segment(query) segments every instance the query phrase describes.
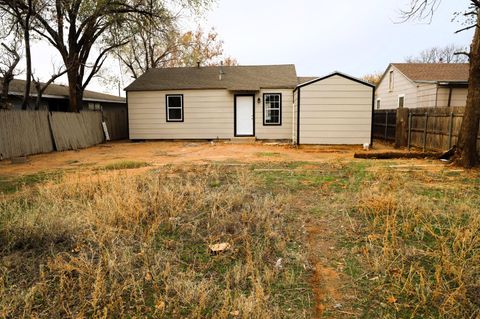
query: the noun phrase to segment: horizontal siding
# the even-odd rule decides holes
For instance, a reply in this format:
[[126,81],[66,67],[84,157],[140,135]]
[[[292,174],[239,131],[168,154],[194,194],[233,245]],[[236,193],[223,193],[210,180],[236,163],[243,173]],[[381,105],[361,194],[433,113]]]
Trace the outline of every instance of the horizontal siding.
[[414,105],[410,105],[412,104],[405,103],[405,107],[411,108],[426,107],[435,107],[437,102],[437,93],[439,97],[440,97],[441,93],[440,91],[437,92],[437,85],[435,84],[421,84],[417,85],[417,103]]
[[357,144],[370,143],[372,114],[372,88],[362,84],[340,76],[334,76],[301,88],[300,99],[300,144]]
[[[292,107],[293,101],[293,90],[288,89],[286,90],[275,90],[263,89],[256,97],[256,108],[255,117],[256,135],[257,139],[292,139],[292,117],[293,111]],[[276,126],[272,125],[266,126],[263,125],[263,93],[282,93],[282,126]],[[261,103],[257,103],[257,98],[261,98]]]
[[[181,90],[177,91],[164,91],[128,92],[129,112],[130,139],[226,139],[233,137],[233,95],[225,90]],[[165,96],[168,94],[184,94],[184,122],[166,122]]]
[[[366,137],[350,137],[344,138],[336,136],[337,137],[314,137],[316,138],[306,137],[302,138],[301,143],[302,144],[307,144],[328,145],[362,145],[365,143],[370,143],[370,139]],[[367,142],[365,141],[368,140]]]
[[371,123],[370,118],[370,116],[365,116],[362,118],[350,118],[346,119],[345,117],[330,118],[320,117],[312,118],[314,117],[304,117],[302,120],[302,124],[305,125],[346,125],[346,126],[353,125],[368,125]]
[[[466,101],[468,92],[468,88],[453,88],[452,91],[451,102],[450,106],[453,107],[465,107],[466,105]],[[438,107],[448,107],[449,88],[439,88],[438,99]]]
[[[391,66],[387,71],[384,77],[377,87],[375,97],[375,104],[377,99],[381,99],[381,105],[380,109],[396,109],[398,106],[398,95],[405,95],[405,107],[409,107],[414,108],[417,104],[417,88],[415,84],[408,79],[400,72],[395,67]],[[394,86],[392,91],[389,90],[389,73],[392,69],[394,73]]]
[[451,106],[454,107],[465,107],[466,105],[467,97],[468,93],[468,89],[466,88],[454,88],[452,91]]
[[[234,93],[224,90],[181,90],[177,91],[160,91],[128,92],[130,139],[229,139],[234,137]],[[291,139],[292,133],[292,111],[293,95],[292,90],[266,90],[259,91],[255,96],[255,134],[258,139]],[[263,126],[263,93],[282,93],[282,126]],[[184,94],[184,122],[166,122],[166,94]],[[261,103],[256,102],[260,98]]]

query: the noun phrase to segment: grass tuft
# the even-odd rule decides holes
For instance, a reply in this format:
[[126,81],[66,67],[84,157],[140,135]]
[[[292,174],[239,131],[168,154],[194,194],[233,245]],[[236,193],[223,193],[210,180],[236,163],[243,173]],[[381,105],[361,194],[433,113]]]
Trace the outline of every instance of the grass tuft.
[[107,170],[116,170],[133,169],[145,167],[150,166],[150,164],[146,162],[134,161],[120,161],[109,164],[108,164],[102,167],[102,169]]
[[60,181],[63,176],[63,171],[57,170],[58,171],[39,172],[34,174],[30,174],[22,175],[17,177],[9,176],[0,176],[0,194],[9,194],[14,193],[25,187],[30,187],[50,181]]

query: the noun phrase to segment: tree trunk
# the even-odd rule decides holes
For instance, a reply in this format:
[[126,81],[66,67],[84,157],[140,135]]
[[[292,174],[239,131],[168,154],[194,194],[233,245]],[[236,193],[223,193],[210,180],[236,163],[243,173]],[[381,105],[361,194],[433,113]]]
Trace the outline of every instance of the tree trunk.
[[28,108],[29,104],[31,85],[31,75],[32,71],[31,62],[30,36],[30,23],[32,12],[32,0],[29,0],[28,3],[29,7],[26,15],[23,27],[24,35],[25,50],[26,68],[26,80],[25,84],[24,95],[22,103],[22,110],[26,110]]
[[[476,27],[474,37],[471,45],[469,75],[469,80],[467,101],[464,116],[460,130],[457,146],[457,152],[455,158],[455,163],[466,168],[470,168],[476,165],[478,161],[477,146],[477,139],[479,128],[479,122],[480,118],[479,114],[480,102],[480,32],[479,27]],[[480,21],[479,16],[477,12],[477,21]]]
[[37,95],[35,105],[35,110],[39,110],[40,108],[43,91],[42,90],[41,85],[39,81],[39,79],[35,80],[33,82],[36,89]]
[[71,112],[78,112],[81,110],[82,106],[83,89],[82,88],[82,80],[78,74],[78,68],[73,67],[70,71],[67,72],[68,76],[69,88],[69,104]]

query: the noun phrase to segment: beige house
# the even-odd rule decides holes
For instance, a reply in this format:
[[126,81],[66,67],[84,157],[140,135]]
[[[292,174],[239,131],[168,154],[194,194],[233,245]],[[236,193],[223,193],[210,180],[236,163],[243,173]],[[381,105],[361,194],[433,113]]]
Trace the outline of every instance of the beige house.
[[435,63],[433,64],[415,63],[395,63],[389,65],[382,77],[376,90],[375,101],[375,109],[394,109],[402,107],[410,108],[429,107],[452,107],[465,106],[467,97],[469,64],[463,64]]
[[128,105],[130,139],[136,140],[153,139],[231,139],[248,137],[263,140],[288,140],[296,143],[309,144],[362,144],[371,142],[371,124],[374,88],[370,84],[337,72],[326,77],[297,78],[295,65],[267,65],[263,66],[219,66],[153,69],[148,71],[126,88]]

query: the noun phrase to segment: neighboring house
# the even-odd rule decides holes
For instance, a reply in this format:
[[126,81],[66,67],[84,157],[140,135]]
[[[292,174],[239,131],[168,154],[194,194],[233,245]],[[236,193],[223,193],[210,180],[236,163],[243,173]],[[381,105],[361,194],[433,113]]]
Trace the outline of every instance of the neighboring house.
[[151,69],[126,88],[128,105],[130,139],[136,140],[151,139],[233,139],[239,137],[248,137],[265,140],[287,140],[303,144],[362,144],[371,142],[371,126],[374,86],[337,72],[323,78],[305,77],[297,78],[295,65],[265,65],[263,66],[221,66]]
[[376,90],[375,109],[395,109],[401,107],[411,108],[428,107],[460,107],[466,105],[468,85],[469,64],[434,63],[433,64],[419,63],[395,63],[389,65],[382,77]]
[[[69,93],[68,86],[51,83],[47,88],[42,96],[40,109],[52,111],[69,111]],[[83,97],[83,109],[93,110],[124,109],[126,113],[126,99],[122,97],[85,90]],[[22,104],[25,85],[25,80],[14,79],[9,86],[9,97],[8,102],[12,107],[12,109],[20,109]],[[35,108],[37,95],[33,82],[31,86],[30,103],[30,107],[31,109]],[[0,91],[2,86],[0,81]]]

